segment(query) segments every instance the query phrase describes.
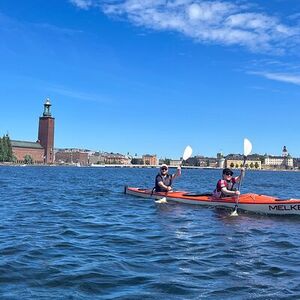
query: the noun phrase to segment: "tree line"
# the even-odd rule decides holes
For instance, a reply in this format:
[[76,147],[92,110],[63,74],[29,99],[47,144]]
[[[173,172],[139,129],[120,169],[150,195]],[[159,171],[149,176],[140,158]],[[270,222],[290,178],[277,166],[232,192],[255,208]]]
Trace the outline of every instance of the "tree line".
[[2,137],[2,139],[0,136],[0,162],[12,162],[14,161],[14,157],[13,155],[11,142],[9,137],[8,134],[7,134]]

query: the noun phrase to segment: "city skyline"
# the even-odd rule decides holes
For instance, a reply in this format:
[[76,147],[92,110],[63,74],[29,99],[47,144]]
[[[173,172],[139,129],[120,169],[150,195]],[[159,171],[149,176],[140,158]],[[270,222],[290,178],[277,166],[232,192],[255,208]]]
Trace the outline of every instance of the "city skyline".
[[214,156],[218,153],[242,153],[243,137],[249,138],[253,145],[253,153],[280,155],[284,144],[293,157],[300,157],[300,141],[297,137],[300,87],[299,47],[300,27],[299,5],[290,0],[262,4],[258,1],[172,1],[167,5],[157,1],[117,1],[71,0],[45,2],[43,7],[36,7],[34,0],[29,0],[16,6],[14,1],[3,0],[0,5],[0,35],[3,42],[0,46],[1,76],[0,84],[1,110],[0,127],[3,134],[7,132],[13,140],[35,141],[37,137],[36,119],[41,115],[41,105],[46,98],[50,97],[53,115],[56,119],[55,148],[80,148],[142,155],[146,153],[156,154],[160,157],[180,157],[186,145],[191,145],[195,155]]
[[[147,153],[147,152],[139,154],[135,153],[131,153],[127,152],[128,153],[116,152],[104,151],[92,149],[82,148],[78,148],[74,147],[76,148],[55,148],[54,147],[55,151],[86,152],[92,152],[94,153],[105,154],[122,155],[134,158],[134,157],[151,156],[157,156],[158,159],[167,159],[178,160],[182,159],[182,156],[176,157],[159,157],[157,154],[153,153]],[[296,159],[299,159],[299,157],[292,157],[285,146],[283,146],[281,152],[277,154],[270,154],[265,152],[263,153],[252,153],[248,156],[251,157],[265,156],[272,157],[281,157],[286,156],[283,154],[283,150],[286,149],[287,153],[286,155]],[[220,155],[225,158],[231,156],[238,156],[243,157],[243,153],[216,153],[215,155],[207,156],[203,154],[192,154],[191,158],[192,157],[211,158],[216,158]]]

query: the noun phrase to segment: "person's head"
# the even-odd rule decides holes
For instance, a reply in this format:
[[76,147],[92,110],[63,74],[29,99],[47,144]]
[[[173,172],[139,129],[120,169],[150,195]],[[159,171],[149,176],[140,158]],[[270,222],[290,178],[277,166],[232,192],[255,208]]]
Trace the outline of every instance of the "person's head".
[[167,174],[168,170],[168,166],[166,164],[162,164],[160,168],[161,175],[162,174]]
[[233,171],[231,169],[227,168],[223,169],[223,178],[229,180],[227,179],[231,179],[233,174]]

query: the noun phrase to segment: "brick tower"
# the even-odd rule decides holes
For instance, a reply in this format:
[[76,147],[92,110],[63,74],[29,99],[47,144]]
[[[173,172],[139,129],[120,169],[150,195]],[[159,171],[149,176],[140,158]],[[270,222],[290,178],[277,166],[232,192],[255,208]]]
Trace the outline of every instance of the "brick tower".
[[43,116],[39,118],[39,127],[38,138],[39,142],[44,149],[44,163],[49,164],[53,163],[54,161],[54,120],[55,120],[51,115],[50,109],[51,105],[50,100],[48,97],[44,105],[44,109]]

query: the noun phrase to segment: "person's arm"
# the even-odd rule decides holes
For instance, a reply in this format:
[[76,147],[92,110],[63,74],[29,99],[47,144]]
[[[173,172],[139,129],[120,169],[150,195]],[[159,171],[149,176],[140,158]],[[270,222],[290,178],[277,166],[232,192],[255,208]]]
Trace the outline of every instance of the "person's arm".
[[177,169],[176,173],[172,175],[172,179],[176,179],[175,178],[180,176],[181,174],[181,166],[178,166]]
[[158,184],[161,188],[167,191],[173,190],[172,189],[172,187],[170,186],[165,185],[163,182],[164,181],[159,181]]
[[240,195],[240,192],[238,191],[233,191],[229,190],[225,187],[224,186],[221,190],[223,194],[227,195],[228,196],[235,196]]

